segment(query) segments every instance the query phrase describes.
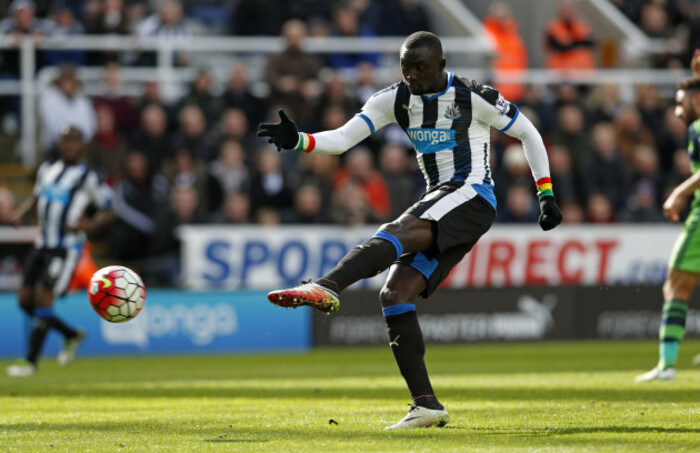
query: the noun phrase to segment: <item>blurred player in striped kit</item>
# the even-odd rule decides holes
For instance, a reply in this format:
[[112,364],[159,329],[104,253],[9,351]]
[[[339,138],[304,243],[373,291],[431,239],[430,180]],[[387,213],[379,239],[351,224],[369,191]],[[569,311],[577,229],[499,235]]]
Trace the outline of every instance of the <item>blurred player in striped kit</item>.
[[691,66],[695,77],[677,85],[675,114],[688,125],[688,148],[693,174],[673,190],[663,205],[664,214],[669,221],[677,221],[687,198],[694,194],[690,212],[685,222],[682,233],[677,240],[669,261],[669,268],[663,288],[664,301],[659,336],[659,362],[652,370],[636,377],[635,382],[644,382],[658,380],[671,381],[675,379],[675,369],[681,342],[684,336],[689,300],[700,279],[700,212],[700,49],[695,51]]
[[400,64],[404,80],[374,94],[355,117],[338,129],[314,134],[300,133],[281,110],[281,122],[261,124],[258,134],[281,148],[314,153],[341,154],[389,123],[397,123],[408,135],[414,146],[419,166],[426,180],[427,190],[423,197],[396,220],[382,226],[372,238],[350,251],[331,272],[321,278],[294,288],[270,292],[269,301],[283,307],[309,306],[329,314],[339,309],[339,293],[358,280],[374,276],[390,267],[387,281],[379,295],[394,357],[412,395],[413,403],[408,414],[389,429],[442,426],[449,421],[448,413],[434,394],[423,359],[425,347],[414,304],[416,297],[427,298],[494,222],[496,205],[489,163],[491,126],[521,140],[537,186],[541,212],[539,223],[544,231],[558,226],[562,218],[553,196],[546,150],[539,132],[517,107],[506,100],[492,87],[462,78],[446,70],[440,38],[429,32],[416,32],[405,39],[400,50]]
[[[34,322],[29,341],[27,356],[7,368],[7,375],[14,377],[22,377],[34,374],[44,341],[49,330],[54,329],[64,336],[64,347],[58,357],[59,364],[65,366],[74,359],[76,349],[84,339],[84,333],[69,326],[54,313],[53,306],[54,298],[64,295],[80,258],[85,241],[85,233],[99,229],[114,217],[111,189],[100,182],[98,175],[81,158],[84,142],[82,132],[77,128],[68,126],[62,131],[59,142],[61,157],[54,162],[46,162],[39,168],[32,196],[21,205],[13,215],[11,223],[17,227],[29,211],[36,206],[39,223],[39,232],[34,248],[27,259],[23,271],[23,281],[19,291],[19,306]],[[91,206],[97,208],[99,212],[90,219],[85,218],[86,210]]]

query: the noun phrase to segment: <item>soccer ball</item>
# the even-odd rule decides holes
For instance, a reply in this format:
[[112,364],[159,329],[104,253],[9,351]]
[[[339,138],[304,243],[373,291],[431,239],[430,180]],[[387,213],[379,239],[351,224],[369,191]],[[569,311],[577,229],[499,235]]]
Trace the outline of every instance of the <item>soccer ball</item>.
[[104,319],[109,322],[118,323],[130,320],[137,316],[145,304],[145,298],[146,294],[145,287],[139,275],[130,269],[122,266],[115,265],[105,267],[99,270],[92,276],[88,289],[88,298],[94,310]]

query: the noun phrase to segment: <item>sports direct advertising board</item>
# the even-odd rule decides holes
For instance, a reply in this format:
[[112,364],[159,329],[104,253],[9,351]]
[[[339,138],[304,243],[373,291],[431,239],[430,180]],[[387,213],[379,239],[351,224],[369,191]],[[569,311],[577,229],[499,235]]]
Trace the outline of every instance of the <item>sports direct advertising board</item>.
[[[663,281],[669,255],[681,228],[679,223],[643,226],[563,226],[549,232],[543,232],[536,225],[514,226],[495,225],[479,242],[472,251],[454,270],[443,286],[454,288],[477,287],[517,287],[521,286],[658,284]],[[181,228],[183,277],[186,287],[193,289],[266,289],[298,284],[301,280],[318,277],[330,270],[345,253],[374,234],[377,227],[294,226],[282,227],[233,227],[187,226]],[[357,283],[354,288],[378,288],[383,282],[383,276]]]

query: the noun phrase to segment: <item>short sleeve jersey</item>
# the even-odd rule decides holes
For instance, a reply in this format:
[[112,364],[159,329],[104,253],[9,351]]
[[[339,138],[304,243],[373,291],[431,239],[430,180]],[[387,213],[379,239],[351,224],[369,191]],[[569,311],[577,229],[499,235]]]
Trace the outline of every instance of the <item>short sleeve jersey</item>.
[[441,92],[430,95],[412,95],[403,81],[375,93],[365,104],[358,116],[366,121],[372,133],[390,123],[398,123],[413,143],[419,166],[425,178],[428,189],[449,181],[472,184],[493,185],[489,161],[490,151],[490,127],[507,132],[519,115],[518,107],[506,100],[492,87],[458,77],[448,72],[448,86]]
[[98,175],[85,163],[67,166],[60,160],[53,163],[45,163],[39,168],[33,194],[37,197],[37,204],[40,233],[36,241],[37,248],[65,248],[80,247],[86,238],[82,232],[73,232],[67,231],[67,226],[75,226],[84,213],[88,206],[93,205],[99,209],[106,209],[111,206],[113,196],[109,187],[100,182]]

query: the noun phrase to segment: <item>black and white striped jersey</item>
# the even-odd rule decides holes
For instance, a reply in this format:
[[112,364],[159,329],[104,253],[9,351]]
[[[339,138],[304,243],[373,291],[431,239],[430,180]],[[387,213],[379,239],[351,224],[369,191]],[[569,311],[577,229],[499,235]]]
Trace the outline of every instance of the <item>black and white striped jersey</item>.
[[51,163],[45,163],[39,168],[33,194],[37,197],[37,203],[39,226],[40,231],[35,243],[37,248],[68,248],[81,247],[85,239],[84,233],[67,231],[66,227],[75,226],[85,212],[86,208],[92,204],[99,209],[106,209],[110,207],[112,202],[112,193],[108,186],[101,183],[97,174],[85,162],[74,165],[67,165],[61,160]]
[[397,122],[409,137],[417,154],[418,164],[425,178],[428,189],[449,181],[469,184],[495,206],[489,158],[490,152],[490,126],[502,131],[508,131],[520,115],[517,106],[508,102],[492,87],[458,77],[448,72],[448,86],[441,92],[431,95],[412,95],[403,81],[378,92],[369,99],[358,116],[366,122],[372,133],[389,123]]

